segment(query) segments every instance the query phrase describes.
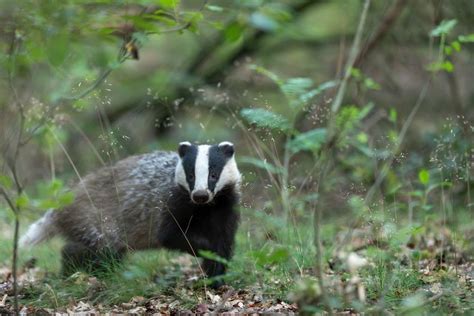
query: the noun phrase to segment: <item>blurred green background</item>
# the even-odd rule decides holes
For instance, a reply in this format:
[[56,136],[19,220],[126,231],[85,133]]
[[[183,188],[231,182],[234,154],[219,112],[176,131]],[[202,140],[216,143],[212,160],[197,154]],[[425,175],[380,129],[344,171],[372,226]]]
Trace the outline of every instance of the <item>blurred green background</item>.
[[[462,235],[454,238],[472,259],[473,218],[472,185],[474,157],[474,85],[474,2],[470,0],[373,1],[370,5],[340,110],[331,111],[361,17],[364,1],[352,0],[293,0],[190,1],[182,0],[132,1],[28,1],[0,1],[0,147],[0,183],[11,192],[22,210],[20,218],[27,222],[38,217],[48,207],[67,204],[66,188],[81,176],[130,155],[157,150],[176,150],[178,142],[215,143],[226,140],[235,143],[239,166],[244,176],[242,212],[243,216],[238,245],[251,261],[269,260],[268,265],[279,264],[294,255],[296,263],[282,272],[286,278],[294,274],[306,275],[313,264],[313,217],[319,209],[323,219],[321,232],[325,266],[336,251],[351,245],[335,237],[342,230],[354,226],[369,230],[363,238],[390,241],[404,225],[424,227],[426,233],[448,226]],[[0,202],[0,216],[5,222],[5,238],[10,238],[14,216],[5,203]],[[419,231],[409,230],[385,260],[397,259],[400,247],[420,235]],[[255,253],[258,248],[289,251],[274,260]],[[12,167],[13,164],[26,193],[17,194]],[[406,296],[414,292],[410,290],[395,293],[394,307]],[[388,294],[383,286],[372,291],[372,300]],[[288,292],[291,286],[283,282],[276,293]],[[330,138],[333,127],[337,137]],[[374,186],[381,174],[381,183]]]

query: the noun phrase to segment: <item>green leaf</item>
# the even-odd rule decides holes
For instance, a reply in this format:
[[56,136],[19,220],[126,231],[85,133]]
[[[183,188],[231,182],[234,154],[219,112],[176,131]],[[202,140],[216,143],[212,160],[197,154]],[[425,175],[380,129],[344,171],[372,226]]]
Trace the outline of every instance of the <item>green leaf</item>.
[[13,182],[11,178],[5,175],[0,175],[0,185],[2,186],[6,189],[11,189],[13,185]]
[[447,45],[444,49],[445,54],[448,56],[449,56],[451,55],[453,50],[452,47],[448,46]]
[[458,41],[462,43],[470,43],[474,42],[474,33],[472,34],[466,35],[462,35],[458,37]]
[[157,0],[158,4],[165,9],[172,10],[176,9],[179,4],[180,4],[180,0]]
[[62,180],[58,179],[54,179],[48,182],[39,182],[37,188],[38,195],[40,198],[34,200],[36,208],[43,209],[58,209],[62,207],[66,206],[70,204],[74,201],[74,193],[64,189],[64,185]]
[[418,176],[419,179],[422,184],[426,185],[428,184],[430,179],[430,175],[428,171],[425,169],[423,169],[419,171]]
[[392,108],[390,108],[389,113],[389,120],[394,123],[396,123],[397,119],[397,113],[396,109]]
[[244,29],[242,25],[238,23],[231,23],[225,30],[224,35],[227,41],[230,42],[235,42],[239,40],[242,36]]
[[263,67],[255,65],[250,65],[250,69],[254,70],[258,73],[263,75],[267,77],[277,84],[278,86],[282,86],[284,83],[276,74],[270,71]]
[[454,66],[450,61],[447,61],[443,62],[441,66],[443,70],[447,71],[448,72],[452,72],[454,70]]
[[280,174],[284,172],[284,170],[282,167],[278,167],[264,160],[246,156],[239,158],[239,163],[248,164],[252,165],[258,168],[263,169],[271,173],[276,174]]
[[448,34],[454,27],[457,23],[457,20],[453,19],[451,20],[444,20],[434,29],[430,32],[430,35],[434,37],[439,37],[439,36]]
[[75,196],[74,193],[69,191],[70,192],[66,192],[60,195],[58,198],[59,207],[63,207],[72,204],[74,201]]
[[15,204],[17,208],[21,209],[26,208],[29,204],[29,200],[28,196],[24,193],[20,194],[15,200]]
[[313,86],[313,81],[308,78],[290,78],[280,86],[280,88],[285,96],[290,100],[290,104],[294,107],[299,105],[302,103],[300,98],[302,95],[307,93],[308,89]]
[[54,199],[46,198],[48,199],[43,199],[39,201],[37,205],[34,205],[38,208],[43,210],[52,209],[57,209],[60,207],[58,201],[57,201]]
[[415,226],[416,227],[411,226],[407,226],[397,230],[391,235],[390,240],[390,246],[393,248],[397,248],[403,245],[407,244],[413,234],[418,234],[420,229],[422,229],[422,228]]
[[327,130],[324,128],[317,128],[304,133],[299,134],[295,138],[290,141],[288,145],[291,151],[294,153],[304,150],[315,151],[320,149],[322,145],[325,141],[327,136]]
[[290,78],[283,84],[281,88],[284,93],[291,96],[298,96],[305,92],[310,88],[313,86],[313,81],[309,78]]
[[215,253],[211,251],[205,250],[199,250],[199,252],[198,252],[200,256],[206,259],[212,260],[226,265],[229,263],[226,259],[219,256]]
[[241,110],[241,114],[243,118],[251,124],[258,126],[256,127],[275,129],[283,131],[288,131],[290,128],[290,124],[287,119],[280,115],[270,111],[263,109],[259,108],[253,109],[255,108],[247,108]]
[[362,153],[368,157],[378,159],[382,159],[380,160],[387,159],[390,155],[390,151],[388,150],[378,149],[374,148],[370,148],[366,146],[362,146],[359,144],[354,144],[352,145]]
[[461,45],[459,41],[455,41],[451,43],[451,47],[456,51],[458,52],[461,51]]
[[357,68],[351,68],[350,71],[352,77],[356,79],[361,79],[363,76],[361,70]]
[[314,83],[310,78],[305,78],[301,77],[291,78],[283,82],[278,76],[271,72],[263,68],[259,67],[255,67],[254,69],[268,77],[278,85],[282,92],[289,101],[291,106],[294,108],[299,106],[306,105],[311,99],[325,90],[333,87],[337,85],[339,81],[332,81],[326,82],[314,89],[310,90]]
[[280,246],[281,247],[276,247],[270,250],[266,249],[259,250],[252,253],[253,256],[256,260],[257,265],[261,266],[277,264],[282,263],[288,260],[290,256],[288,249]]
[[364,79],[364,86],[369,89],[374,90],[380,90],[380,85],[371,78],[368,78],[368,77]]
[[368,137],[366,133],[362,132],[361,132],[356,136],[358,137],[356,137],[359,142],[364,143],[364,144],[368,142]]
[[429,65],[428,68],[429,71],[436,72],[442,70],[444,70],[448,72],[452,72],[454,69],[454,65],[449,61],[442,61],[440,62],[435,62]]
[[47,190],[47,194],[53,196],[55,196],[63,187],[63,183],[62,181],[58,179],[53,179],[48,185]]
[[113,35],[116,31],[117,33],[117,28],[115,27],[100,27],[102,28],[98,29],[97,33],[102,36],[106,36]]
[[429,71],[438,72],[436,71],[444,70],[448,72],[452,72],[454,68],[454,65],[449,61],[443,61],[441,62],[436,62],[431,64],[428,68]]
[[357,117],[358,120],[362,120],[363,119],[370,113],[374,106],[374,104],[370,102],[371,103],[369,103],[361,109]]
[[208,5],[210,4],[206,5],[206,8],[211,11],[216,12],[222,12],[224,10],[221,6],[213,5]]
[[305,93],[300,96],[300,100],[304,103],[305,103],[309,102],[312,98],[318,95],[325,90],[332,88],[338,85],[340,81],[336,80],[333,80],[335,81],[331,81],[325,82],[320,85],[315,89],[313,89]]
[[189,24],[188,30],[196,34],[199,34],[198,23],[199,22],[203,20],[204,16],[201,12],[194,12],[187,15],[189,16],[185,19]]

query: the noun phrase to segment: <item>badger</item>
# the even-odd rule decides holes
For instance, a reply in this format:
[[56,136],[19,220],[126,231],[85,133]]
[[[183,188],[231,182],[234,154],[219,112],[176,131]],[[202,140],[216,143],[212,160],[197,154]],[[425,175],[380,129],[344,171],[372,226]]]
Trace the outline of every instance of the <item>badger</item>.
[[[240,196],[241,175],[236,164],[233,144],[229,142],[222,142],[216,145],[195,145],[188,142],[180,142],[177,152],[156,151],[151,153],[129,157],[111,166],[105,167],[81,179],[72,190],[75,196],[73,203],[58,210],[50,210],[40,219],[32,224],[19,242],[22,247],[35,245],[57,235],[61,235],[66,241],[62,254],[62,274],[69,275],[79,270],[96,271],[112,260],[118,263],[128,250],[138,250],[154,248],[164,248],[185,252],[195,256],[200,256],[202,250],[210,251],[227,260],[232,257],[235,236],[239,220],[237,207]],[[223,282],[218,278],[226,272],[225,260],[213,260],[208,256],[204,256],[202,268],[208,277],[214,277],[214,286],[220,286]]]

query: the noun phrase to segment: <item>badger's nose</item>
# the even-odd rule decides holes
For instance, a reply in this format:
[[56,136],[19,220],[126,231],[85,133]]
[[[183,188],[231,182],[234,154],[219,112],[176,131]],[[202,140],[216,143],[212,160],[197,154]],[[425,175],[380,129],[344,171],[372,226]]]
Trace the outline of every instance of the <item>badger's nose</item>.
[[192,195],[192,199],[195,203],[199,204],[203,204],[207,203],[209,199],[209,195],[207,191],[205,190],[197,190],[199,191],[195,191]]

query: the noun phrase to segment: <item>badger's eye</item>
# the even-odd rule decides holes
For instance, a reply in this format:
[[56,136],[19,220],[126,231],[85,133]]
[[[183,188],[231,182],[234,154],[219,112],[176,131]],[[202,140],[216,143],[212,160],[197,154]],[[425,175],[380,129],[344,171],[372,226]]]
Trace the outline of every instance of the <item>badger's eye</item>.
[[217,181],[217,174],[215,172],[211,172],[209,176],[210,179],[215,181],[216,179]]
[[195,178],[194,174],[189,174],[188,178],[189,178],[190,181],[193,181]]

